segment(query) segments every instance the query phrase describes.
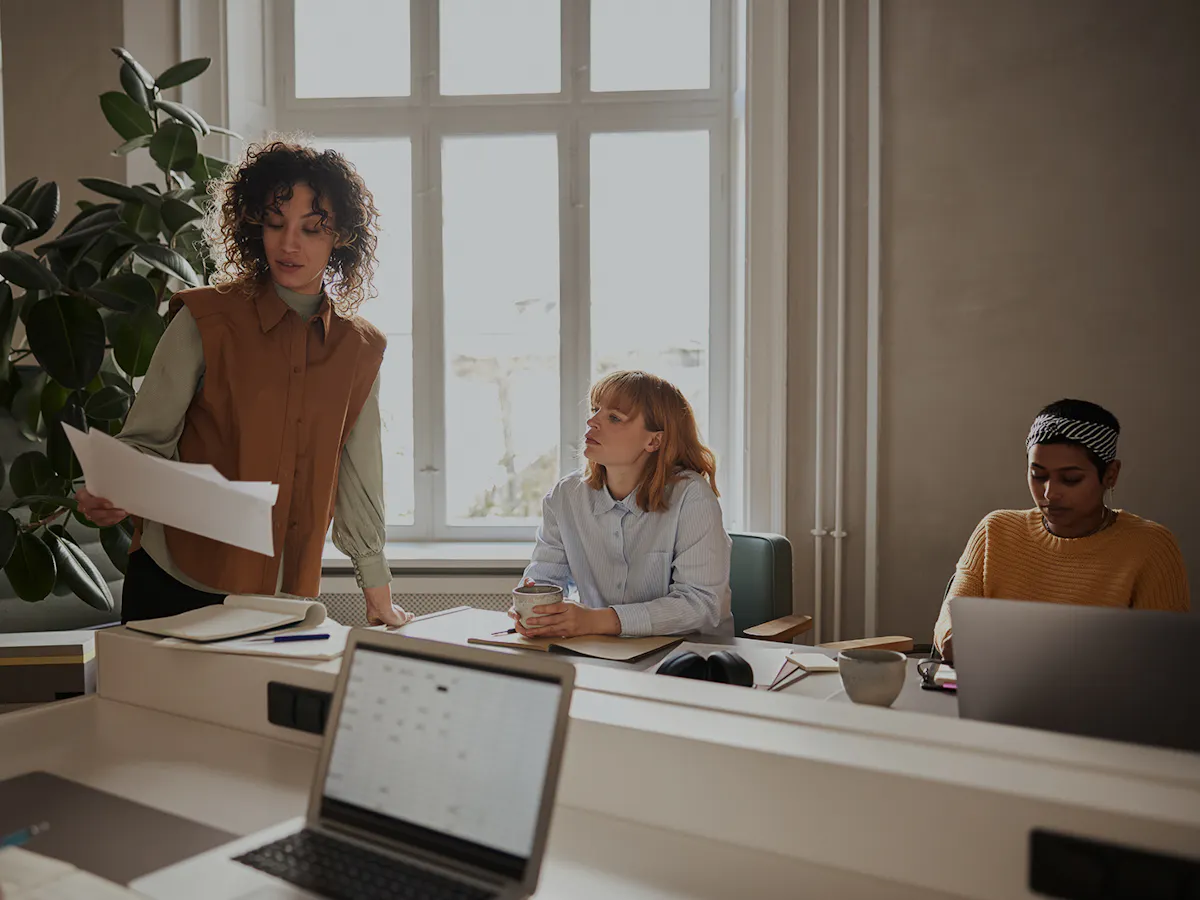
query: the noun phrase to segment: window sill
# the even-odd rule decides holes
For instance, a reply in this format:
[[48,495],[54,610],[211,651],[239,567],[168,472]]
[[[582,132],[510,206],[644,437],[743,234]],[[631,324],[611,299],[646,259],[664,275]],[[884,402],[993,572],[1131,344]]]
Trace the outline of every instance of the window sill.
[[[390,541],[385,546],[384,551],[393,574],[438,574],[450,572],[481,574],[506,574],[522,572],[529,561],[533,542],[422,542]],[[331,543],[326,543],[323,555],[323,573],[328,574],[351,573],[353,569],[349,558]]]

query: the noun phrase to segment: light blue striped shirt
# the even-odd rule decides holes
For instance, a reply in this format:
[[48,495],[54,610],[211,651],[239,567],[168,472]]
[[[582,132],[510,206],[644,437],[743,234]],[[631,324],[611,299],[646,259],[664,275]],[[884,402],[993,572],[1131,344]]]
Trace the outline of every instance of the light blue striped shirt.
[[729,581],[731,541],[724,529],[719,501],[703,477],[691,471],[668,487],[668,508],[662,512],[647,513],[636,503],[636,491],[623,500],[615,500],[607,489],[592,490],[578,472],[562,479],[543,500],[543,521],[537,532],[537,543],[523,577],[560,586],[568,593],[574,586],[579,603],[591,608],[614,607],[625,636],[667,635],[693,633],[733,636],[734,630],[730,607]]

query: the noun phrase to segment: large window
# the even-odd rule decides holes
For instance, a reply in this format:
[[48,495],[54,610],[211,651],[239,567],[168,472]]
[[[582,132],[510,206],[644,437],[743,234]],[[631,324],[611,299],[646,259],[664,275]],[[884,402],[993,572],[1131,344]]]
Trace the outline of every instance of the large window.
[[[296,0],[280,5],[277,128],[305,132],[349,157],[364,177],[382,215],[376,297],[362,311],[390,337],[382,385],[389,536],[395,539],[526,539],[539,519],[541,498],[558,478],[578,467],[588,384],[599,375],[621,368],[644,368],[677,383],[696,409],[703,437],[723,463],[731,459],[734,226],[734,72],[737,0]],[[738,481],[726,466],[718,482],[727,495]]]

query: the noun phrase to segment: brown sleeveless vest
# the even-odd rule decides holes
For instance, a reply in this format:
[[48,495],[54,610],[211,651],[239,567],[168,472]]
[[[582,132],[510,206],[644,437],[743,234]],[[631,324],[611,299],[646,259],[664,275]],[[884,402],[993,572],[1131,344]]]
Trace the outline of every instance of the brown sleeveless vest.
[[180,461],[210,463],[229,480],[270,481],[280,486],[273,514],[274,558],[169,527],[164,528],[171,559],[184,574],[225,593],[276,593],[281,549],[284,566],[281,590],[292,595],[314,597],[319,593],[323,545],[333,516],[342,449],[377,377],[386,344],[384,335],[360,317],[341,318],[326,301],[308,322],[291,310],[269,283],[248,296],[241,288],[201,288],[178,293],[172,301],[187,304],[201,335],[206,370],[200,388],[188,408],[178,447]]

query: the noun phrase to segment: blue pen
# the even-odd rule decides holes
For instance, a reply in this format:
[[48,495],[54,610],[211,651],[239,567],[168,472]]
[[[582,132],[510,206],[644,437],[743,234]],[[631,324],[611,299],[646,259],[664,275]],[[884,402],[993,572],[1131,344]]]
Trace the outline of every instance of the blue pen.
[[35,836],[49,829],[49,823],[43,822],[14,832],[6,836],[0,837],[0,847],[11,847],[20,846],[26,843]]
[[278,642],[276,643],[290,642],[324,640],[329,639],[331,635],[327,633],[319,634],[307,634],[281,635],[272,637],[251,639],[252,641],[271,642]]

